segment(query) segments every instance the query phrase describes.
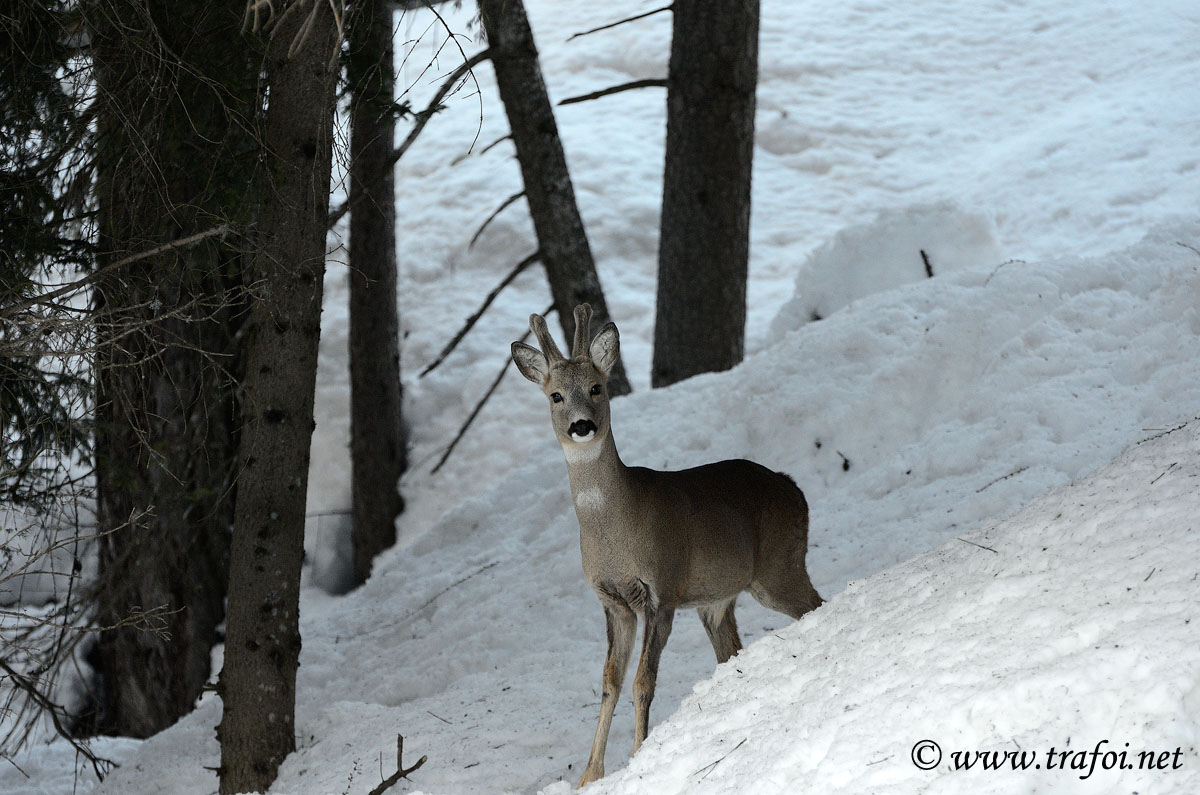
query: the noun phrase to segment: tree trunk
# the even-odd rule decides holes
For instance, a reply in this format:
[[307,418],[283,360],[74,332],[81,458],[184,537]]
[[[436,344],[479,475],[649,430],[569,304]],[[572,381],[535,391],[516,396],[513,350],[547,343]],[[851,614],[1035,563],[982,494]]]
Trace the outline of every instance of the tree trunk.
[[405,507],[397,483],[407,466],[405,431],[402,418],[395,220],[394,170],[389,161],[394,145],[395,127],[392,11],[388,0],[367,0],[352,23],[348,71],[351,93],[350,193],[352,200],[349,253],[350,275],[350,327],[351,431],[354,585],[362,584],[369,577],[374,556],[395,544],[395,518]]
[[[144,738],[166,728],[192,709],[211,670],[211,652],[224,611],[237,432],[234,395],[241,368],[235,353],[243,262],[237,247],[214,234],[201,242],[144,259],[104,275],[96,284],[94,321],[97,333],[95,459],[99,529],[113,532],[100,538],[96,620],[103,630],[95,653],[102,682],[95,730]],[[222,226],[243,226],[254,207],[246,200],[251,141],[244,113],[252,111],[256,88],[254,63],[245,47],[235,45],[242,3],[173,5],[106,0],[86,6],[97,85],[97,202],[99,266]],[[116,626],[144,611],[163,610],[156,634],[138,626]]]
[[[501,98],[506,111],[525,186],[525,192],[556,309],[568,344],[574,335],[574,306],[590,302],[598,328],[610,318],[577,205],[561,142],[539,63],[537,52],[522,0],[480,0],[480,9]],[[627,394],[631,389],[620,361],[609,376],[608,387],[612,396]]]
[[672,49],[669,63],[667,129],[652,386],[665,386],[699,373],[729,369],[743,359],[746,299],[759,14],[759,0],[721,0],[717,3],[677,0],[674,4]]
[[300,647],[298,604],[322,294],[332,148],[335,70],[330,63],[338,48],[330,6],[316,2],[315,18],[291,59],[287,54],[308,14],[309,5],[294,11],[272,30],[265,67],[269,93],[262,133],[264,160],[260,220],[252,256],[253,294],[247,341],[239,483],[231,555],[225,664],[219,682],[224,711],[217,733],[221,745],[220,793],[262,791],[270,786],[282,761],[294,748],[295,683]]

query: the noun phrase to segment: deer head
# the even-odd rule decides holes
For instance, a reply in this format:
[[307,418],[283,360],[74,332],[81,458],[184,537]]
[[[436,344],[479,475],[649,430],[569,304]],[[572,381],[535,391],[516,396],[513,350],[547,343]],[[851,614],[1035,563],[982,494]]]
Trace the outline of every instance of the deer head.
[[551,336],[544,318],[536,314],[530,315],[530,326],[541,346],[541,350],[519,342],[512,343],[512,356],[522,375],[542,388],[550,402],[552,426],[561,444],[569,450],[581,445],[593,445],[603,440],[609,433],[609,399],[607,391],[607,378],[619,355],[619,334],[616,326],[609,321],[590,342],[590,323],[592,311],[590,305],[582,304],[575,308],[576,329],[571,359],[564,358]]

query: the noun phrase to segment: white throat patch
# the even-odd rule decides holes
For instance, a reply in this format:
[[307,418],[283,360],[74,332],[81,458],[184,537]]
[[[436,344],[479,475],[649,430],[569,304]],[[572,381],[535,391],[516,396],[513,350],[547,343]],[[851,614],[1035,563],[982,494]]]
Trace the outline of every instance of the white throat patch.
[[565,458],[568,464],[584,463],[594,461],[599,458],[602,450],[600,443],[586,446],[573,444],[563,444],[562,447]]
[[579,490],[574,497],[574,501],[577,511],[595,511],[603,508],[605,500],[602,490],[598,487],[589,487]]

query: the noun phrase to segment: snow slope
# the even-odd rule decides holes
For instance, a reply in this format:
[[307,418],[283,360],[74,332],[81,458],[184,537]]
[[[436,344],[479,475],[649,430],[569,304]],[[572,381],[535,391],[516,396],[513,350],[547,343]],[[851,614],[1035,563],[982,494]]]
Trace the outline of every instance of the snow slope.
[[[1196,630],[1159,624],[1200,595],[1185,518],[1195,515],[1195,431],[1178,431],[1133,449],[1119,467],[1068,488],[1140,440],[1200,414],[1200,180],[1200,110],[1184,91],[1200,79],[1199,15],[1191,2],[1132,3],[826,3],[765,0],[763,11],[747,362],[735,370],[648,391],[663,117],[661,92],[637,91],[559,109],[558,116],[585,221],[637,392],[613,405],[615,437],[627,462],[667,468],[744,455],[793,475],[813,505],[810,572],[830,604],[796,624],[745,599],[738,611],[747,651],[717,672],[699,621],[681,615],[663,657],[648,746],[625,773],[633,726],[627,691],[616,715],[603,791],[711,788],[750,792],[795,780],[821,792],[960,790],[959,782],[1005,792],[1090,787],[1184,792],[1195,788]],[[473,249],[467,243],[480,222],[520,184],[508,143],[480,151],[507,130],[484,68],[407,154],[398,171],[406,398],[414,445],[399,547],[383,556],[370,583],[344,598],[305,588],[296,752],[283,766],[276,792],[365,793],[393,768],[395,733],[406,735],[406,761],[430,755],[406,791],[445,793],[562,791],[579,777],[594,726],[604,641],[601,612],[582,580],[565,474],[537,389],[510,375],[441,473],[428,472],[549,292],[535,270],[520,276],[446,364],[423,380],[416,378],[482,296],[535,244],[519,203],[499,216]],[[551,95],[557,99],[665,71],[669,22],[663,15],[564,44],[567,35],[655,6],[628,0],[591,6],[527,0]],[[333,252],[329,271],[310,497],[308,583],[335,583],[348,501],[345,273]],[[1078,749],[1106,738],[1136,748],[1184,747],[1184,769],[1117,777],[917,772],[905,754],[926,736],[953,750],[1065,747]],[[122,763],[98,791],[126,794],[214,792],[219,704],[211,695],[176,726],[147,741],[101,740],[97,749]],[[59,742],[0,767],[0,792],[25,793],[97,789]],[[425,29],[416,19],[400,23],[405,41]],[[1006,522],[1001,520],[1055,487],[1060,490]],[[928,252],[936,278],[926,279],[919,251]]]
[[853,582],[824,608],[758,642],[697,686],[670,718],[658,726],[629,767],[587,789],[594,793],[728,793],[1197,792],[1200,788],[1200,616],[1198,609],[1200,486],[1200,421],[1140,441],[1103,470],[1046,494],[1003,522],[969,533],[873,577]]

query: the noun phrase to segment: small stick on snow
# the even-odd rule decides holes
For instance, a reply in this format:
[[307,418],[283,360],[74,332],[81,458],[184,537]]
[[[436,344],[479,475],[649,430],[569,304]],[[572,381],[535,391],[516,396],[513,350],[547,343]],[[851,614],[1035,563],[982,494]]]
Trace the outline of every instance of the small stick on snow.
[[960,541],[967,544],[998,554],[998,551],[993,548],[983,545],[964,539],[960,537],[955,537]]
[[919,252],[923,262],[927,278],[933,278],[934,275],[929,257],[924,249],[920,249]]
[[1173,462],[1159,475],[1150,482],[1151,486],[1177,466],[1177,462]]
[[418,769],[427,761],[427,755],[423,755],[415,764],[407,769],[404,768],[402,759],[403,751],[403,736],[398,734],[397,737],[397,772],[383,781],[376,787],[370,791],[369,795],[381,795],[401,780],[399,779],[405,778]]
[[1143,581],[1144,582],[1148,581],[1153,574],[1155,573],[1156,569],[1156,567],[1152,567],[1152,568]]
[[977,489],[977,493],[981,493],[984,490],[997,483],[1017,475],[1028,469],[1028,466],[1023,466],[1003,476],[997,478],[989,482],[983,486]]
[[718,764],[739,748],[746,742],[746,738],[743,738],[738,744],[723,756],[717,760],[693,772],[692,775],[696,775],[704,771],[705,771],[703,776],[701,776],[701,780],[707,777]]

